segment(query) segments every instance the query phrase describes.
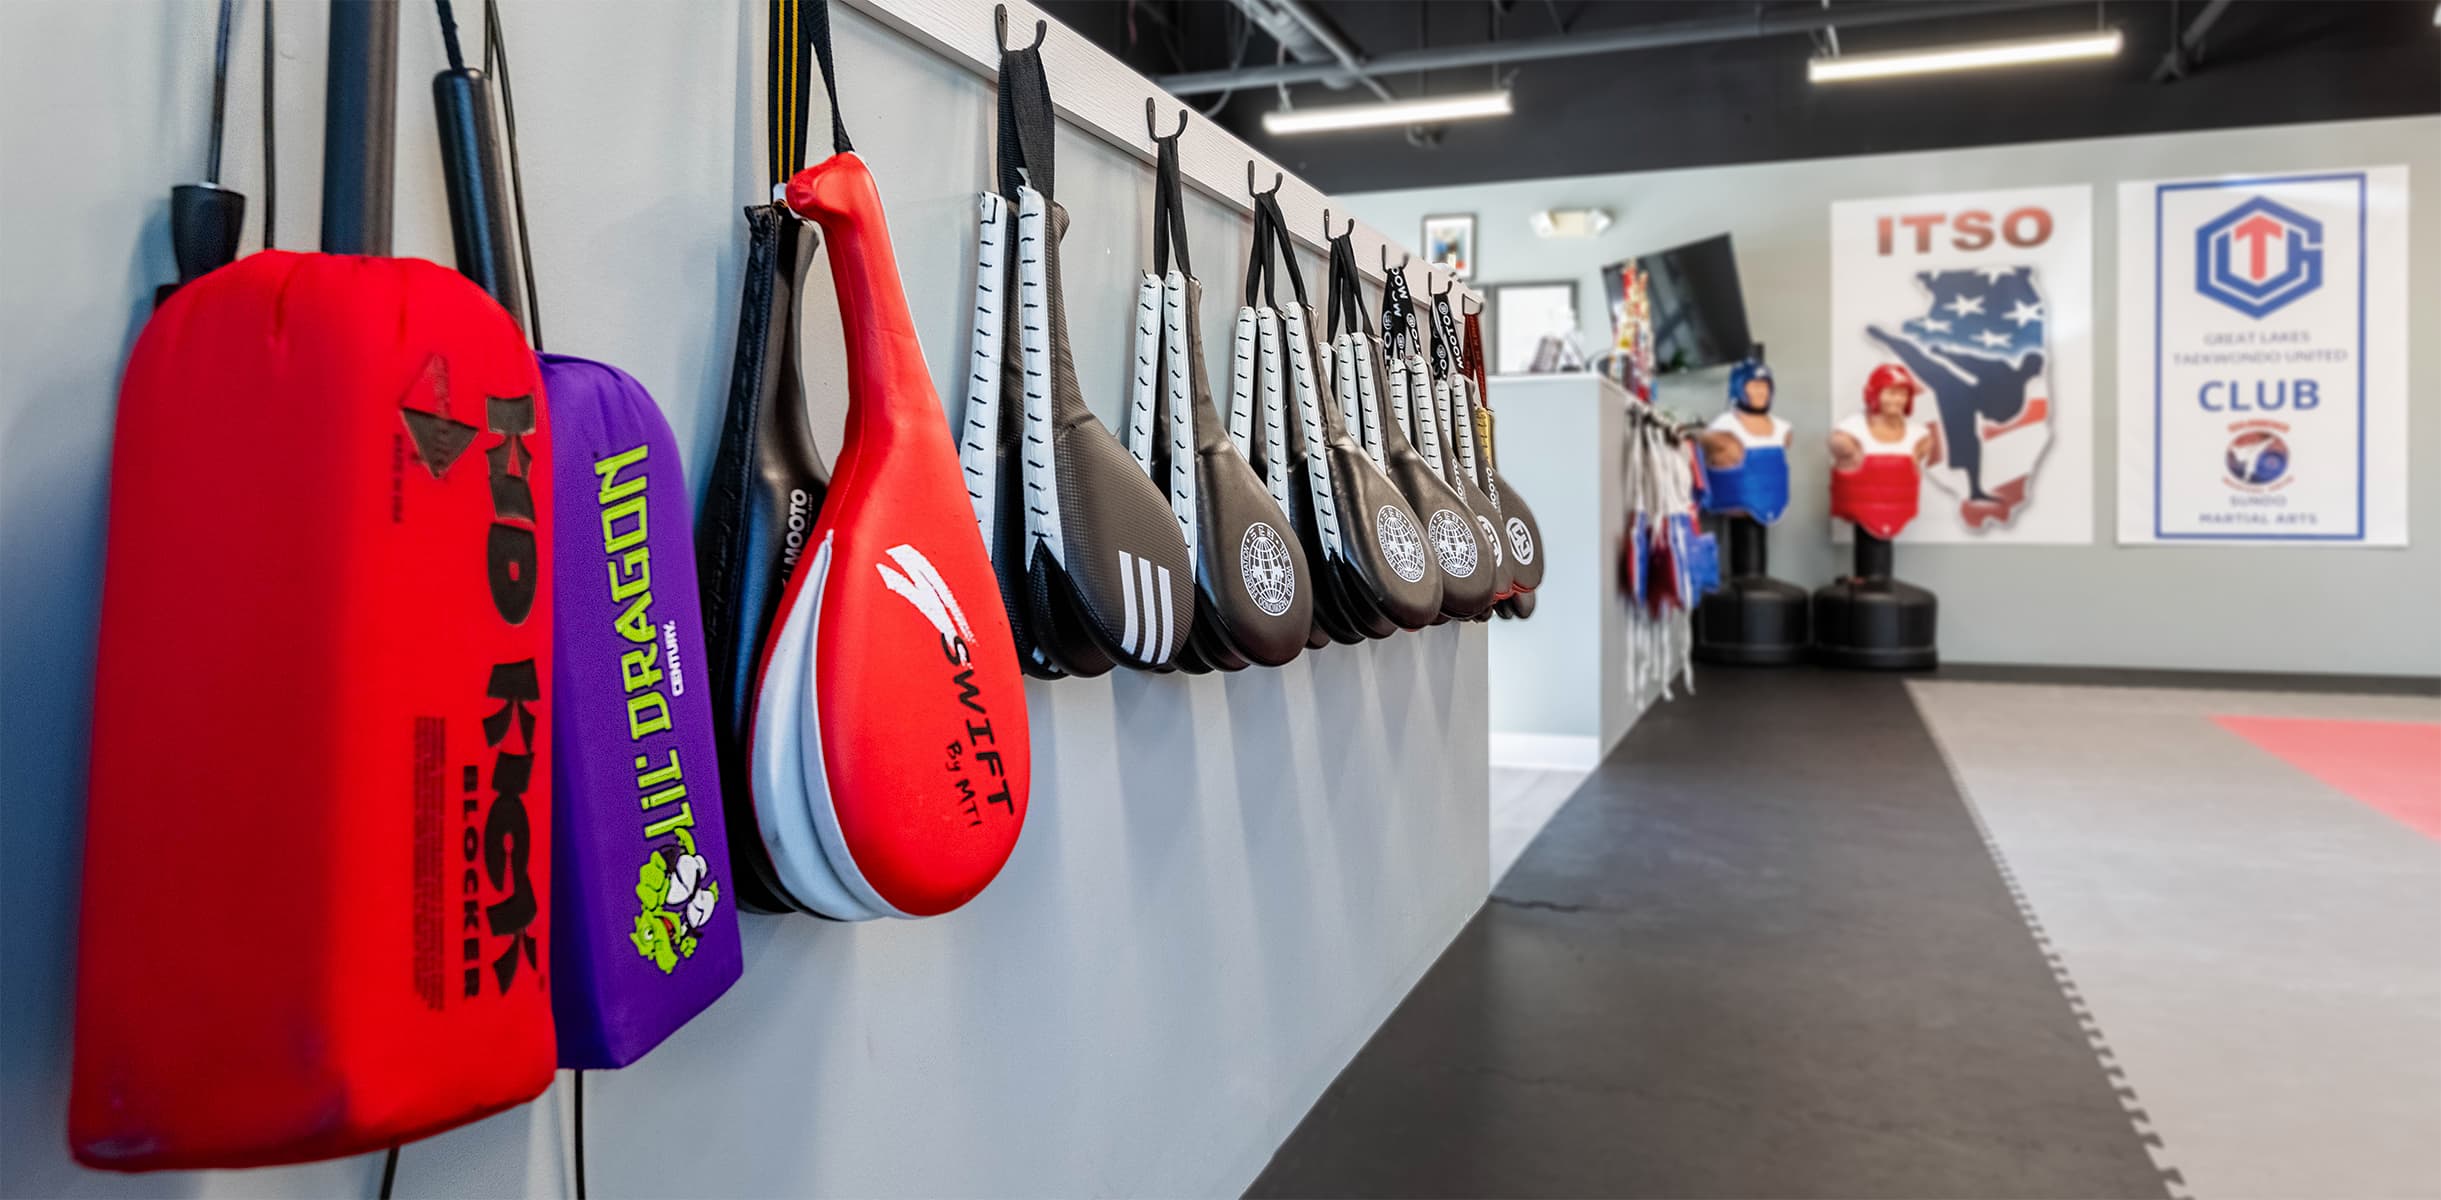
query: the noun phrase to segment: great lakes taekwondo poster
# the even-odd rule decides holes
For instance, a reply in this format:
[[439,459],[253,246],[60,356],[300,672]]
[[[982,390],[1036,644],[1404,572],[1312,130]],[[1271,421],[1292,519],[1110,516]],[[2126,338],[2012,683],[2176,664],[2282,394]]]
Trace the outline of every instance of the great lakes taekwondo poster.
[[2407,404],[2405,363],[2408,173],[2403,166],[2120,184],[2119,542],[2406,545]]
[[[1902,542],[2034,544],[2082,544],[2091,542],[2093,407],[2091,188],[2064,186],[1844,201],[1831,205],[1832,282],[1831,422],[1864,410],[1863,385],[1877,364],[1903,364],[1925,388],[1910,419],[1936,427],[1938,459],[1924,472],[1919,514],[1900,536]],[[1849,540],[1849,524],[1834,520],[1834,537]]]

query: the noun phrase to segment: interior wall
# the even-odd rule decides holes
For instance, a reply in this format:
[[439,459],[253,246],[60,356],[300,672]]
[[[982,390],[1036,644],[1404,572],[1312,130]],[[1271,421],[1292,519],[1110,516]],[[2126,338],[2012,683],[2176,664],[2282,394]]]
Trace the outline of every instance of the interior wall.
[[[1604,264],[1723,232],[1733,234],[1753,337],[1767,345],[1781,391],[1775,412],[1795,424],[1791,506],[1770,537],[1773,574],[1811,588],[1847,570],[1847,548],[1832,546],[1828,521],[1829,205],[1836,200],[2020,186],[2091,184],[2095,190],[2094,543],[2080,546],[1902,546],[1898,573],[1940,595],[1940,650],[1948,661],[2430,676],[2441,673],[2441,627],[2429,615],[2441,587],[2441,488],[2410,486],[2408,548],[2116,546],[2116,185],[2123,180],[2405,163],[2422,195],[2411,207],[2409,250],[2424,263],[2441,251],[2441,117],[2414,117],[1488,184],[1350,195],[1352,211],[1392,236],[1418,236],[1425,214],[1474,213],[1479,217],[1476,286],[1487,293],[1502,282],[1577,281],[1582,344],[1595,353],[1612,337],[1599,272]],[[2410,463],[2441,460],[2441,354],[2410,344]],[[1596,239],[1536,239],[1527,215],[1549,207],[1607,207],[1617,222]],[[1665,377],[1659,403],[1707,418],[1725,405],[1725,369]],[[2410,272],[2408,328],[2431,328],[2441,317],[2441,271]]]
[[[1531,620],[1495,620],[1490,627],[1490,711],[1493,759],[1505,765],[1562,766],[1589,771],[1623,738],[1638,716],[1656,699],[1655,672],[1633,660],[1643,647],[1632,641],[1616,567],[1625,533],[1624,465],[1627,445],[1626,393],[1598,375],[1494,376],[1489,383],[1505,481],[1533,507],[1546,565]],[[1534,464],[1530,482],[1504,474],[1509,462]]]
[[[1143,676],[1028,685],[1036,770],[1032,820],[1002,877],[966,910],[936,920],[844,926],[802,918],[745,917],[746,975],[734,992],[636,1066],[586,1079],[592,1195],[1238,1195],[1334,1075],[1475,909],[1487,890],[1485,633],[1455,625],[1227,677]],[[84,1171],[66,1158],[64,1114],[88,713],[115,384],[155,284],[174,276],[164,218],[169,185],[198,177],[204,155],[213,6],[24,0],[0,6],[0,138],[9,183],[0,232],[0,603],[11,618],[0,648],[9,723],[0,816],[12,833],[18,939],[0,979],[0,1195],[372,1195],[379,1156],[280,1170],[125,1177]],[[761,0],[709,3],[506,4],[547,344],[622,365],[657,396],[698,479],[713,450],[737,317],[744,207],[763,193]],[[957,397],[972,282],[973,194],[989,180],[992,86],[842,7],[834,14],[848,123],[882,187],[921,339],[943,396]],[[1150,168],[1065,126],[1059,132],[1068,304],[1087,394],[1107,421],[1119,413],[1135,282],[1150,240]],[[398,1195],[567,1195],[566,1076],[545,1100],[404,1149]],[[449,245],[428,85],[441,57],[430,5],[404,4],[402,41],[397,252],[447,260]],[[325,6],[280,4],[280,231],[289,247],[315,240]],[[1205,344],[1225,356],[1249,226],[1215,201],[1189,194],[1189,237],[1205,277]],[[255,5],[239,5],[226,178],[260,210]],[[289,451],[266,430],[232,432],[264,464]],[[243,895],[214,935],[244,946]]]

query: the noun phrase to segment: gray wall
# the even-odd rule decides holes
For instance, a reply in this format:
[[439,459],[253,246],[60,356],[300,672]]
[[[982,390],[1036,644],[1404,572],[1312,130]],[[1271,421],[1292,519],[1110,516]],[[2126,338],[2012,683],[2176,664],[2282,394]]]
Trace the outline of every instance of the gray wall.
[[1489,383],[1504,473],[1511,461],[1536,465],[1530,486],[1511,480],[1511,490],[1531,503],[1541,532],[1547,572],[1534,594],[1535,610],[1531,620],[1492,622],[1490,652],[1490,714],[1496,761],[1511,762],[1515,751],[1535,752],[1534,739],[1567,738],[1582,741],[1580,766],[1591,768],[1617,744],[1658,691],[1649,678],[1638,679],[1617,570],[1626,516],[1622,474],[1626,443],[1625,393],[1599,376],[1494,376]]
[[[1313,654],[1286,669],[1204,679],[1135,676],[1029,687],[1037,770],[1032,821],[1001,879],[967,910],[933,921],[845,927],[799,918],[746,918],[746,978],[730,996],[637,1066],[588,1080],[590,1183],[595,1195],[1234,1195],[1482,900],[1486,882],[1485,634],[1470,625]],[[118,370],[155,284],[173,273],[162,217],[168,187],[201,171],[212,14],[210,5],[17,1],[0,7],[0,258],[8,284],[0,315],[0,664],[8,718],[0,815],[10,832],[15,935],[0,986],[0,1195],[371,1195],[378,1158],[262,1172],[124,1177],[81,1171],[64,1154],[64,1096],[87,719],[109,442]],[[759,95],[761,0],[508,6],[549,344],[622,364],[656,393],[698,473],[713,448],[736,316],[742,207],[763,190]],[[837,16],[850,124],[882,185],[925,351],[944,384],[963,360],[974,191],[986,183],[991,87],[842,8]],[[1065,259],[1077,348],[1095,404],[1113,417],[1126,373],[1125,325],[1150,220],[1149,168],[1063,128],[1063,197],[1077,217]],[[405,1149],[399,1195],[564,1195],[564,1083],[542,1102]],[[439,56],[430,5],[404,4],[398,251],[446,259],[448,246],[427,88]],[[282,4],[282,229],[291,247],[313,241],[322,79],[322,5]],[[1247,227],[1212,201],[1190,196],[1190,236],[1209,285],[1207,344],[1224,354]],[[253,5],[242,5],[227,174],[258,200]]]
[[[1475,212],[1480,217],[1477,286],[1575,278],[1586,348],[1605,348],[1611,335],[1598,272],[1606,262],[1726,231],[1734,234],[1753,335],[1768,345],[1784,398],[1777,411],[1797,425],[1790,513],[1771,533],[1774,574],[1813,587],[1846,568],[1827,535],[1826,403],[1829,361],[1828,206],[1835,200],[1998,187],[2095,184],[2095,544],[2057,547],[1904,546],[1899,573],[1940,594],[1942,654],[1952,661],[2424,675],[2441,674],[2441,624],[2430,615],[2441,601],[2441,487],[2410,485],[2408,549],[2116,547],[2116,184],[2121,180],[2350,165],[2409,164],[2415,190],[2410,246],[2418,264],[2441,265],[2441,117],[2421,117],[1506,183],[1350,196],[1352,211],[1393,237],[1412,237],[1425,213]],[[2410,463],[2441,461],[2441,355],[2410,335]],[[1526,216],[1547,207],[1607,206],[1619,221],[1596,240],[1539,240]],[[1708,415],[1723,406],[1722,372],[1671,378],[1660,397],[1663,405]],[[2441,268],[2411,272],[2409,330],[2430,330],[2441,317]],[[1504,454],[1503,466],[1530,489],[1533,468]]]

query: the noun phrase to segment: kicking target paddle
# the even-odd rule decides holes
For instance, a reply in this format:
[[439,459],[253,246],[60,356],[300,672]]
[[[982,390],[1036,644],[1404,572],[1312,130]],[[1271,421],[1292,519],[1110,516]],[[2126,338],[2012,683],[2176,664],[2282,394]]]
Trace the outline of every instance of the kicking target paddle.
[[766,126],[771,202],[746,208],[747,252],[730,386],[718,444],[707,481],[696,541],[707,653],[703,670],[714,713],[720,778],[730,790],[726,810],[739,899],[751,910],[789,912],[805,907],[780,881],[757,833],[748,786],[748,748],[756,684],[790,573],[803,557],[830,480],[818,451],[808,417],[800,331],[804,287],[819,241],[818,229],[781,202],[780,190],[806,159],[812,44],[802,31],[802,4],[796,0],[774,0],[770,7]]
[[[1482,488],[1478,475],[1472,468],[1473,426],[1461,418],[1465,384],[1457,371],[1454,335],[1437,320],[1429,321],[1429,361],[1413,353],[1408,359],[1409,396],[1417,426],[1422,430],[1426,459],[1462,499],[1489,557],[1491,582],[1495,602],[1518,595],[1500,503]],[[1432,296],[1435,318],[1446,310],[1447,291]],[[1402,277],[1391,282],[1395,291],[1412,300]]]
[[[1415,448],[1406,429],[1412,382],[1407,360],[1415,348],[1412,304],[1404,302],[1404,271],[1385,268],[1383,341],[1375,338],[1364,306],[1351,235],[1343,234],[1333,242],[1335,288],[1345,289],[1344,309],[1349,318],[1365,439],[1421,521],[1442,580],[1441,615],[1465,620],[1482,614],[1494,601],[1498,570],[1466,502]],[[1392,357],[1385,366],[1379,354],[1385,340]]]
[[1311,365],[1319,357],[1312,342],[1313,318],[1276,196],[1266,195],[1257,201],[1269,210],[1271,233],[1298,299],[1282,312],[1298,406],[1299,439],[1322,541],[1319,571],[1339,572],[1340,618],[1348,628],[1330,630],[1334,639],[1350,641],[1424,627],[1438,614],[1442,581],[1425,543],[1422,525],[1397,488],[1359,441],[1337,401],[1339,382],[1356,380],[1352,347],[1348,365],[1327,381]]
[[[969,384],[964,463],[979,522],[987,516],[982,496],[989,494],[1003,577],[1013,589],[1011,613],[1024,634],[1032,673],[1095,676],[1119,666],[1161,670],[1185,644],[1194,612],[1192,463],[1179,461],[1175,501],[1085,404],[1073,361],[1061,282],[1059,246],[1069,218],[1054,196],[1053,111],[1039,47],[1048,26],[1039,21],[1033,45],[1010,48],[1003,10],[996,19],[1002,52],[998,85],[998,195],[982,199],[977,284],[977,365]],[[978,443],[995,430],[1014,451],[984,455]],[[996,366],[981,353],[995,331],[1002,351]],[[1018,485],[1012,490],[1000,466],[1017,459]],[[1002,328],[987,333],[981,326],[996,315]]]
[[1182,109],[1178,132],[1156,138],[1154,270],[1143,277],[1137,310],[1136,386],[1131,397],[1130,447],[1155,481],[1168,480],[1171,502],[1190,544],[1195,576],[1195,616],[1181,664],[1191,669],[1284,665],[1302,650],[1313,620],[1309,568],[1286,514],[1235,438],[1252,435],[1255,333],[1251,322],[1241,315],[1237,340],[1245,350],[1233,363],[1232,424],[1225,426],[1210,396],[1199,319],[1201,288],[1189,262],[1178,142],[1187,120]]
[[[116,423],[88,798],[69,1139],[80,1162],[116,1170],[255,1166],[361,1153],[438,1131],[531,1099],[552,1079],[551,971],[552,428],[536,363],[508,313],[460,274],[424,261],[264,251],[182,286],[140,335],[123,380]],[[395,8],[340,4],[332,14],[333,112],[327,135],[326,250],[385,253],[387,196],[386,179],[395,50]],[[243,936],[215,937],[192,906],[233,896]],[[260,478],[232,487],[232,465],[252,461]]]
[[778,632],[766,647],[751,728],[751,793],[759,840],[791,894],[815,913],[838,919],[928,916],[952,910],[981,892],[1004,864],[1023,824],[1029,790],[1030,752],[1022,678],[990,565],[901,285],[878,192],[839,115],[826,4],[784,0],[815,55],[832,102],[834,155],[790,179],[786,202],[822,226],[842,317],[848,385],[845,432],[832,484],[781,602]]
[[1538,524],[1525,498],[1508,485],[1497,464],[1495,421],[1490,407],[1479,311],[1471,310],[1464,315],[1464,352],[1459,374],[1469,385],[1469,424],[1478,461],[1477,469],[1485,494],[1493,498],[1503,514],[1503,531],[1508,543],[1513,583],[1518,591],[1529,592],[1539,585],[1544,573]]

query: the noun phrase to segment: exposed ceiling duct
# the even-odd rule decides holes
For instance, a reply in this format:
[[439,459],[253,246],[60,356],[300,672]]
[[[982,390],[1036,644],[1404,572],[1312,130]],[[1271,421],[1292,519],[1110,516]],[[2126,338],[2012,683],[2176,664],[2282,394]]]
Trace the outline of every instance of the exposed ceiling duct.
[[1336,68],[1326,77],[1318,81],[1335,90],[1344,90],[1353,82],[1361,82],[1383,100],[1395,99],[1394,94],[1364,69],[1360,56],[1326,21],[1299,0],[1229,0],[1281,48],[1289,58],[1300,64],[1329,64]]
[[[1423,49],[1368,58],[1358,55],[1333,33],[1317,32],[1331,57],[1273,65],[1182,73],[1156,78],[1155,83],[1174,95],[1186,96],[1246,87],[1357,80],[1379,89],[1377,77],[1415,71],[1443,70],[1812,33],[1835,27],[1847,29],[1974,17],[2019,10],[2084,5],[2082,0],[1885,0],[1881,2],[1776,10],[1756,9],[1750,15],[1653,22],[1613,30],[1578,32],[1467,45]],[[1300,0],[1232,0],[1251,14],[1268,5],[1293,13],[1306,12]]]

